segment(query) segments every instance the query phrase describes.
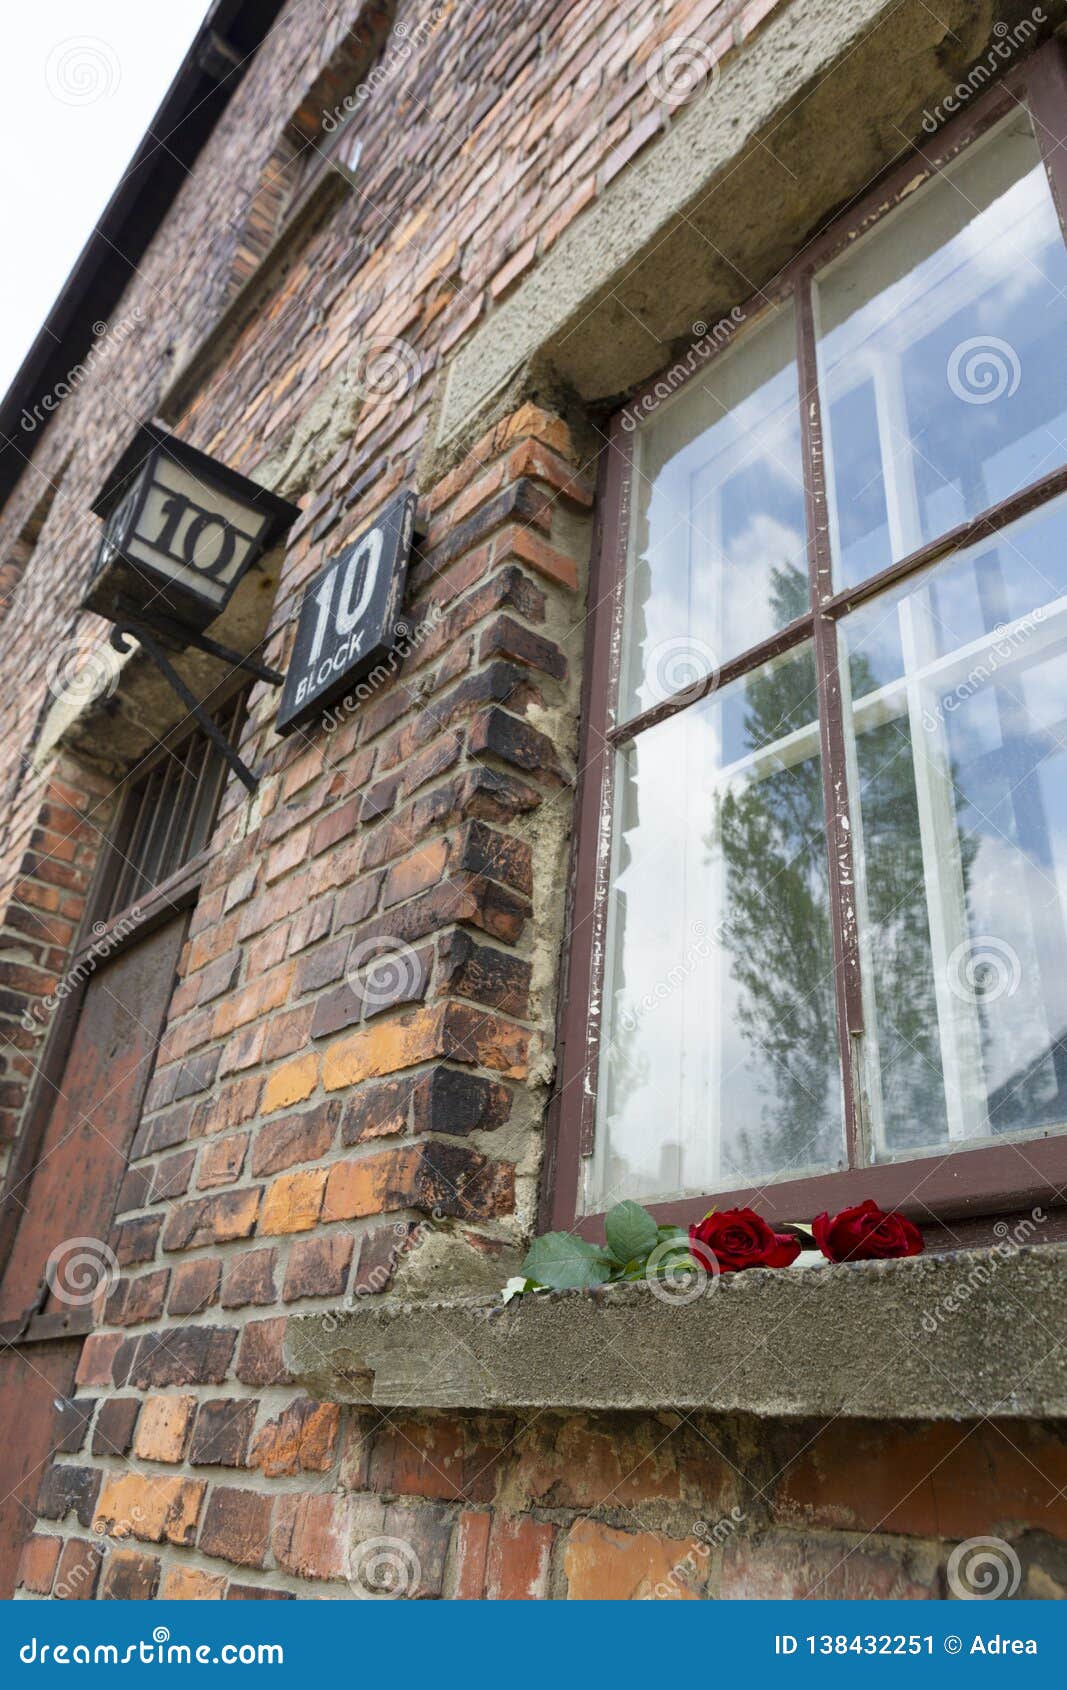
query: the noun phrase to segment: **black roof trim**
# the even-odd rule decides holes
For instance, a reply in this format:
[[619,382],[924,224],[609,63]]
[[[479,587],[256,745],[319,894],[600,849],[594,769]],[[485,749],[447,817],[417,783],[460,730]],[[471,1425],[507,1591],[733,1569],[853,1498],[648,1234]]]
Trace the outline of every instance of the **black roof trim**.
[[286,0],[214,0],[159,108],[0,405],[0,509],[6,502],[26,466],[28,437],[19,427],[20,416],[66,380],[93,340],[93,323],[108,320],[201,150],[225,110],[251,60],[273,26]]

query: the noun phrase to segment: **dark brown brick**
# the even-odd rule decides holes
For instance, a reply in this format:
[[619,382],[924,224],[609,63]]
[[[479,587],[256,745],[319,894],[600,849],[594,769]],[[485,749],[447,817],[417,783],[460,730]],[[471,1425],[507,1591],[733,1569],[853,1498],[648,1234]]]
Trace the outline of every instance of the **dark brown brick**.
[[242,1383],[257,1386],[288,1383],[292,1380],[283,1362],[283,1346],[286,1318],[249,1323],[243,1330],[235,1368],[236,1375]]
[[393,1225],[376,1228],[362,1236],[356,1273],[353,1281],[352,1292],[355,1296],[377,1295],[389,1289],[395,1277],[396,1270],[412,1240],[419,1230],[417,1222],[399,1222]]
[[249,1236],[254,1229],[259,1206],[260,1191],[258,1187],[235,1191],[230,1191],[178,1205],[170,1211],[163,1234],[162,1245],[164,1250],[175,1251],[207,1244],[225,1242]]
[[416,1081],[409,1077],[359,1085],[345,1101],[341,1142],[348,1145],[379,1137],[387,1137],[406,1131],[409,1123],[411,1094]]
[[225,1379],[237,1336],[233,1329],[203,1326],[172,1329],[146,1334],[141,1340],[129,1374],[130,1383],[138,1389],[199,1383],[218,1384]]
[[283,1301],[289,1302],[308,1297],[342,1296],[345,1290],[353,1251],[352,1236],[336,1234],[299,1240],[292,1245],[283,1288]]
[[56,1409],[52,1435],[52,1449],[57,1452],[76,1453],[83,1447],[96,1405],[96,1398],[61,1398],[56,1400]]
[[39,1517],[60,1522],[73,1512],[79,1523],[87,1530],[91,1525],[101,1481],[101,1473],[93,1468],[53,1462],[45,1474],[38,1497],[37,1508]]
[[469,999],[479,1004],[522,1018],[529,1014],[529,994],[532,970],[529,962],[519,956],[478,943],[465,931],[455,930],[443,939],[439,948],[441,964],[437,990]]
[[169,1269],[164,1269],[139,1276],[127,1284],[121,1316],[121,1324],[128,1325],[154,1320],[162,1313],[169,1276]]
[[293,1592],[274,1590],[267,1588],[231,1582],[228,1587],[226,1595],[226,1600],[296,1600]]
[[214,1465],[241,1467],[247,1465],[247,1457],[258,1405],[253,1399],[219,1399],[201,1403],[196,1418],[188,1459],[194,1465]]
[[104,1600],[150,1600],[155,1596],[160,1574],[160,1563],[157,1557],[131,1550],[117,1549],[112,1551],[107,1560],[100,1589],[100,1598]]
[[93,1433],[92,1450],[94,1454],[115,1455],[125,1455],[131,1447],[134,1427],[141,1406],[139,1398],[113,1398],[101,1403]]
[[274,1276],[278,1252],[271,1247],[247,1252],[228,1259],[225,1265],[221,1294],[221,1305],[225,1308],[236,1308],[252,1305],[269,1305],[277,1300]]
[[218,1293],[221,1274],[221,1263],[216,1259],[204,1257],[179,1264],[173,1271],[168,1309],[171,1314],[184,1315],[202,1312],[216,1301]]
[[137,1263],[150,1261],[155,1257],[156,1246],[163,1220],[160,1215],[133,1219],[119,1223],[111,1231],[109,1242],[116,1255],[119,1265],[124,1267]]
[[273,1498],[248,1490],[225,1486],[215,1486],[210,1493],[199,1541],[200,1552],[243,1566],[261,1567],[265,1564],[269,1545]]
[[183,1195],[187,1190],[196,1158],[196,1148],[181,1151],[174,1155],[163,1159],[157,1166],[151,1192],[151,1200],[153,1204]]

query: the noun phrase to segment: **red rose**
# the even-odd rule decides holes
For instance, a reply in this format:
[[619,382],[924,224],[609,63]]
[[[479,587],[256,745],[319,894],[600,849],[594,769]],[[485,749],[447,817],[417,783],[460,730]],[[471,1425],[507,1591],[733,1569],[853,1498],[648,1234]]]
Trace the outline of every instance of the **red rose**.
[[832,1218],[825,1212],[813,1219],[812,1230],[816,1244],[828,1260],[835,1263],[851,1261],[904,1257],[923,1253],[924,1243],[918,1228],[903,1216],[885,1212],[871,1199],[843,1210]]
[[689,1229],[690,1251],[709,1271],[738,1271],[753,1267],[786,1267],[795,1260],[800,1251],[800,1243],[788,1233],[776,1234],[767,1223],[750,1208],[708,1213],[699,1224],[691,1224]]

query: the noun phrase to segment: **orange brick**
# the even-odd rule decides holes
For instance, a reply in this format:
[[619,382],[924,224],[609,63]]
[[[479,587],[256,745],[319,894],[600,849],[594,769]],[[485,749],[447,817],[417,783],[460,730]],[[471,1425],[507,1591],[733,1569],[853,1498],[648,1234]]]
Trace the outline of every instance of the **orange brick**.
[[169,1462],[176,1462],[182,1459],[196,1404],[195,1397],[158,1395],[147,1398],[141,1410],[133,1444],[134,1453],[138,1458]]
[[132,1537],[148,1542],[161,1542],[165,1538],[176,1544],[192,1544],[206,1485],[202,1482],[179,1477],[147,1475],[133,1472],[105,1475],[93,1522],[93,1531],[121,1538]]
[[514,1168],[509,1164],[492,1161],[468,1146],[432,1141],[424,1145],[380,1152],[352,1161],[336,1164],[330,1169],[322,1215],[324,1221],[345,1220],[410,1207],[429,1212],[435,1209],[470,1220],[491,1218],[514,1211]]
[[288,1107],[309,1097],[314,1090],[318,1081],[318,1055],[314,1052],[310,1052],[289,1062],[269,1076],[264,1088],[261,1106],[264,1115],[278,1109]]
[[51,1591],[56,1567],[63,1544],[62,1538],[34,1534],[27,1540],[22,1549],[19,1563],[17,1583],[24,1588],[40,1595],[48,1595]]
[[259,1234],[264,1235],[281,1234],[306,1230],[315,1225],[319,1217],[327,1176],[326,1169],[315,1169],[295,1172],[279,1176],[267,1189],[259,1224]]
[[338,1405],[303,1399],[293,1403],[274,1420],[264,1425],[256,1436],[249,1461],[250,1467],[259,1467],[267,1478],[313,1471],[326,1472],[332,1464],[340,1417]]
[[580,1521],[569,1532],[564,1554],[564,1570],[570,1600],[647,1600],[658,1594],[667,1599],[695,1600],[698,1594],[679,1569],[689,1565],[690,1557],[700,1579],[705,1576],[708,1560],[693,1549],[697,1540],[677,1540],[655,1533],[618,1531],[588,1519]]
[[227,1582],[226,1575],[212,1575],[196,1569],[184,1567],[171,1567],[165,1574],[160,1593],[160,1598],[178,1600],[223,1600]]
[[561,419],[545,411],[531,402],[525,402],[518,411],[498,425],[495,443],[498,449],[524,436],[531,436],[540,440],[565,456],[574,457],[574,448],[568,427]]
[[443,1054],[446,1005],[440,1004],[430,1008],[422,1008],[380,1021],[337,1042],[326,1049],[323,1061],[323,1085],[326,1090],[337,1090],[359,1083],[363,1080],[391,1073]]

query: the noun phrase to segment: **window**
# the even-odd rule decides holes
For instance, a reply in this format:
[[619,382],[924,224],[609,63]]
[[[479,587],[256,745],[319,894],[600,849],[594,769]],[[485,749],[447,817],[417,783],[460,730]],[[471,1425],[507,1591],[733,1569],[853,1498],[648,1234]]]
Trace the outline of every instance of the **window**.
[[1067,255],[1048,173],[1060,169],[1042,111],[1063,112],[1067,93],[1039,54],[1027,102],[1002,87],[967,117],[971,145],[946,130],[937,156],[918,158],[798,259],[775,290],[712,335],[686,368],[668,372],[618,418],[612,435],[595,606],[575,900],[557,1110],[555,1224],[569,1224],[630,1196],[679,1219],[729,1198],[786,1219],[868,1195],[940,1214],[996,1208],[1067,1181]]
[[[207,848],[229,768],[218,746],[198,724],[190,732],[186,723],[165,739],[158,755],[128,780],[94,898],[94,930],[150,899],[156,891]],[[247,685],[211,714],[226,739],[236,745],[246,712],[248,689]]]

